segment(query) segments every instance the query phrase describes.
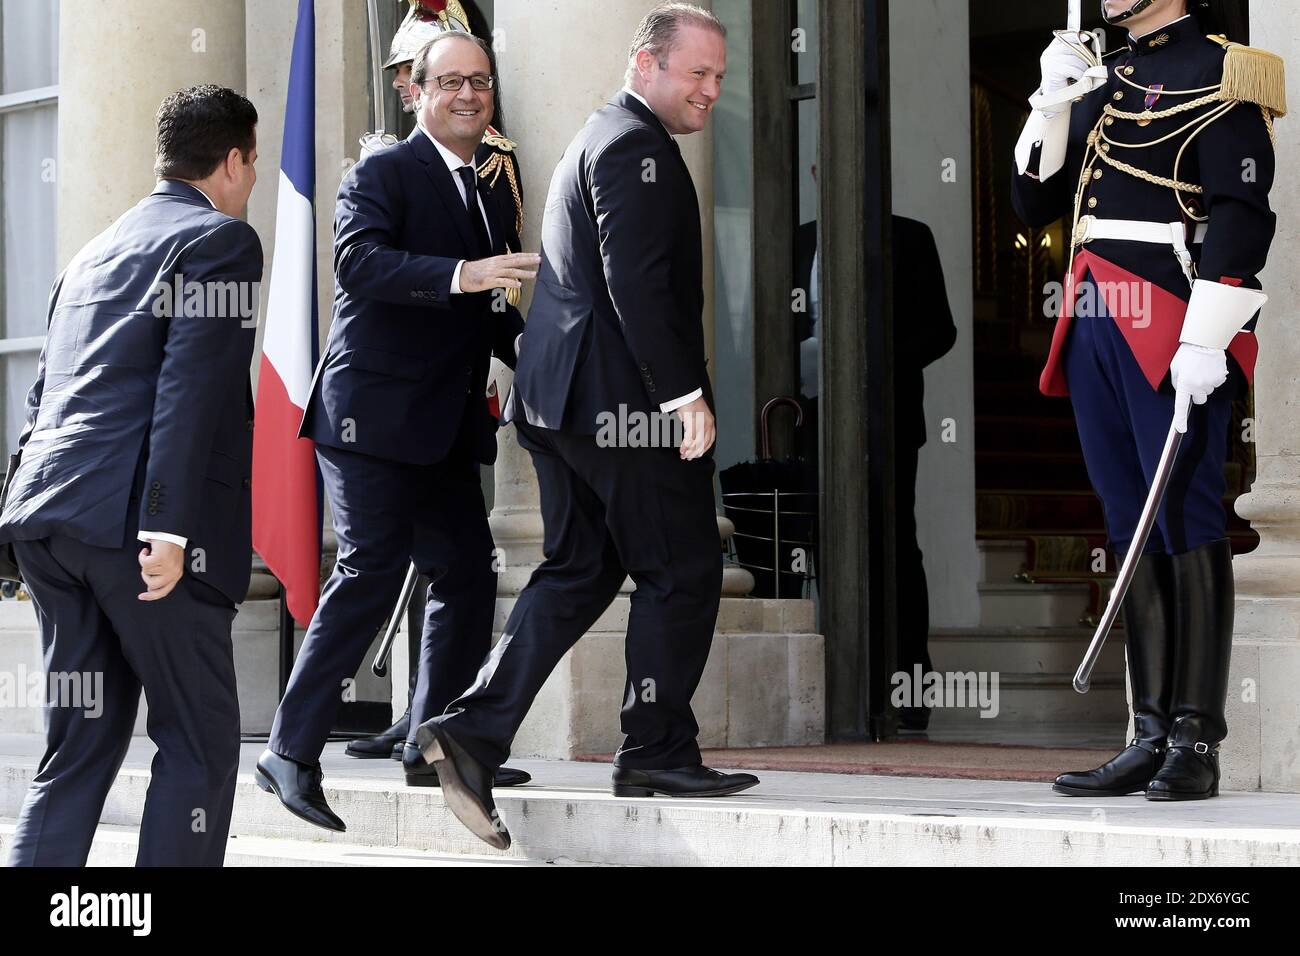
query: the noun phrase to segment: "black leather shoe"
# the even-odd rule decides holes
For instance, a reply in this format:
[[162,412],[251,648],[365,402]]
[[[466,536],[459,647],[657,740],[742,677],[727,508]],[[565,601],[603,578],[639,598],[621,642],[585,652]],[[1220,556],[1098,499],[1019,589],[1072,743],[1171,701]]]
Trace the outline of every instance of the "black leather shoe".
[[1053,792],[1069,796],[1102,797],[1119,796],[1143,792],[1166,758],[1164,743],[1157,744],[1136,736],[1127,748],[1096,769],[1084,772],[1069,772],[1059,775],[1054,782]]
[[420,725],[417,730],[416,743],[425,761],[432,764],[438,776],[446,803],[458,820],[480,839],[497,849],[504,850],[510,847],[510,835],[496,809],[492,796],[492,771],[461,747],[448,732],[437,723],[436,718]]
[[[418,749],[406,744],[402,760],[407,786],[417,786],[438,787],[439,783],[436,767],[426,762]],[[532,776],[526,772],[512,768],[502,767],[497,770],[494,776],[493,787],[508,787],[519,786],[530,782]]]
[[1189,716],[1178,719],[1171,735],[1168,755],[1159,771],[1146,789],[1146,799],[1157,801],[1174,801],[1207,799],[1218,796],[1220,773],[1218,758],[1218,745],[1199,740],[1201,727],[1197,718]]
[[264,791],[274,793],[291,813],[303,820],[329,830],[345,833],[346,825],[329,807],[321,788],[322,773],[319,763],[309,766],[279,755],[268,749],[258,759],[254,774],[255,783]]
[[345,752],[349,757],[377,759],[390,758],[396,748],[398,759],[401,759],[401,748],[408,736],[410,716],[408,711],[389,728],[377,735],[353,740],[347,745]]
[[1172,559],[1166,554],[1154,553],[1141,556],[1123,604],[1127,667],[1132,694],[1135,734],[1130,746],[1094,770],[1064,773],[1057,777],[1052,791],[1068,796],[1113,797],[1143,792],[1164,761],[1170,722],[1169,714],[1172,682],[1172,644],[1176,622],[1175,589]]
[[612,794],[621,797],[650,797],[657,793],[675,797],[710,797],[730,795],[750,788],[758,784],[760,780],[752,774],[742,773],[725,774],[700,765],[666,770],[643,770],[614,767]]
[[405,745],[405,739],[395,742],[392,748],[390,756],[392,759],[399,762],[403,760],[403,753]]

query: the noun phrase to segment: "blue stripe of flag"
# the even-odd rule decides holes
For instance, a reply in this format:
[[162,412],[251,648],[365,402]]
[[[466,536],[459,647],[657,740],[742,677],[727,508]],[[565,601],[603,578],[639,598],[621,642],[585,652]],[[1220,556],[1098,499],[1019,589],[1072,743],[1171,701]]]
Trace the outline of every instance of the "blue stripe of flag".
[[315,156],[314,132],[315,74],[314,39],[314,0],[299,0],[299,6],[291,60],[281,160],[281,168],[298,193],[314,204],[314,178]]

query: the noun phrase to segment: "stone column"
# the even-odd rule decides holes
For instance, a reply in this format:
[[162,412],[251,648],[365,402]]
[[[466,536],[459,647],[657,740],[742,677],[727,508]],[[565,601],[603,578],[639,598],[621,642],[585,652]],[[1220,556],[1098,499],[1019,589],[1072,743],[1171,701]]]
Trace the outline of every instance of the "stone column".
[[[519,157],[525,192],[525,250],[539,250],[542,215],[551,175],[568,144],[592,112],[622,88],[629,44],[641,18],[657,0],[496,0],[494,36],[510,138],[519,143]],[[542,524],[536,478],[527,452],[519,447],[512,427],[499,432],[491,526],[497,547],[502,550],[500,584],[502,594],[518,593],[541,558]],[[703,239],[706,349],[713,354],[713,148],[711,127],[678,140],[694,181],[699,200]],[[723,593],[744,595],[753,585],[752,576],[738,568],[728,568]],[[720,518],[720,534],[730,534],[731,523]],[[509,371],[502,376],[503,394],[509,383]],[[532,291],[525,289],[524,316]]]
[[[1238,499],[1236,509],[1262,537],[1259,549],[1234,561],[1237,604],[1232,666],[1228,694],[1229,736],[1222,749],[1223,786],[1229,789],[1300,792],[1300,627],[1300,438],[1296,433],[1300,393],[1300,341],[1288,331],[1300,293],[1300,277],[1293,265],[1300,255],[1300,184],[1287,160],[1300,150],[1300,127],[1286,118],[1277,123],[1278,177],[1270,198],[1279,223],[1262,282],[1270,297],[1259,326],[1261,349],[1255,376],[1255,421],[1256,477],[1250,493]],[[1300,56],[1300,11],[1290,5],[1256,4],[1251,9],[1252,44],[1278,54],[1293,65]],[[1297,73],[1291,69],[1288,83],[1293,101],[1298,98]]]
[[243,2],[200,0],[61,0],[59,49],[60,95],[58,118],[58,257],[61,268],[90,239],[154,189],[155,112],[165,95],[193,84],[208,82],[243,90],[245,82],[245,11]]

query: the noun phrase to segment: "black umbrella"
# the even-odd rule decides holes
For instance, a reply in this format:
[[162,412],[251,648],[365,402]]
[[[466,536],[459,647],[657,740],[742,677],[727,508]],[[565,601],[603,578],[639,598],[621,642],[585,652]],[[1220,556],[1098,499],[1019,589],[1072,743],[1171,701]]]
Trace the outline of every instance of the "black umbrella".
[[761,446],[759,459],[734,465],[719,473],[725,515],[736,525],[733,540],[739,564],[752,572],[756,582],[751,597],[802,598],[805,584],[813,578],[816,565],[818,497],[816,468],[807,460],[793,457],[778,461],[771,457],[769,417],[774,408],[787,404],[796,410],[796,427],[803,425],[803,409],[797,399],[787,396],[770,399],[761,410]]

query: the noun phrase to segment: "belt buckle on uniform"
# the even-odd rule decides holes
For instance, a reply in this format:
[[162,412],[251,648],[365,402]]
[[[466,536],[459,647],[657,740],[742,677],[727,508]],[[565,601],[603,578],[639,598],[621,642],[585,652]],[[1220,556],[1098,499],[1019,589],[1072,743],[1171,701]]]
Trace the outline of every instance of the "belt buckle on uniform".
[[1092,224],[1095,220],[1095,217],[1091,215],[1085,215],[1080,217],[1075,226],[1072,238],[1073,243],[1077,246],[1085,244],[1090,241]]

